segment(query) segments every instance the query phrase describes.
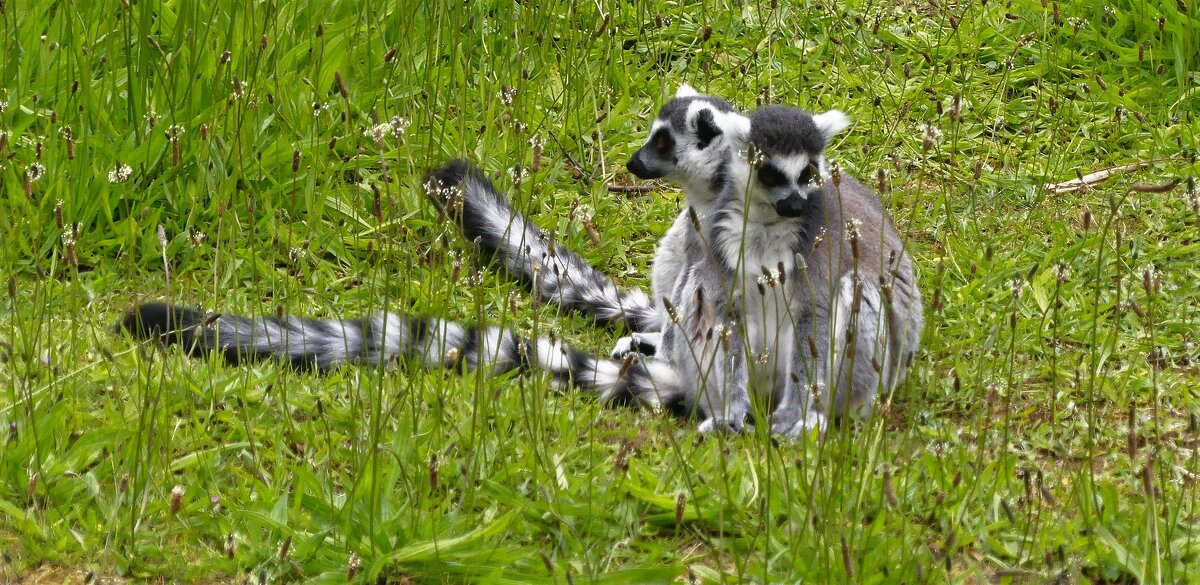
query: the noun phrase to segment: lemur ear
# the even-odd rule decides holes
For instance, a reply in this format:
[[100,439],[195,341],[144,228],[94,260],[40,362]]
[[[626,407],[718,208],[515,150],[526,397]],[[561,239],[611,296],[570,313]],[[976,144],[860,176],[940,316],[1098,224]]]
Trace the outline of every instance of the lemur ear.
[[842,112],[838,110],[830,110],[820,114],[813,115],[813,122],[822,134],[827,144],[836,134],[847,128],[850,124],[850,119]]
[[734,112],[726,114],[726,128],[730,134],[730,140],[744,146],[749,143],[751,131],[751,119],[745,116]]
[[693,87],[686,83],[684,83],[679,86],[675,95],[675,98],[680,98],[691,97],[695,96],[700,95]]
[[697,144],[698,148],[703,149],[707,147],[713,139],[722,134],[722,131],[715,121],[712,110],[707,108],[699,111],[695,117],[695,129],[697,136]]

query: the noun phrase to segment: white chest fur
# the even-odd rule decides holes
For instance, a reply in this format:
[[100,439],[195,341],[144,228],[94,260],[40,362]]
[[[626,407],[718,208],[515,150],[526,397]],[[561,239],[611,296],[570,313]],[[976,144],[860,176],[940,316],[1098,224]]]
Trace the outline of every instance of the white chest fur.
[[795,340],[795,330],[791,299],[780,280],[780,268],[789,273],[795,264],[794,251],[799,234],[794,223],[789,221],[766,223],[744,220],[741,215],[725,216],[723,221],[732,223],[721,230],[721,241],[713,242],[730,264],[735,277],[733,301],[742,321],[747,360],[751,364],[752,386],[759,394],[769,393],[786,383]]

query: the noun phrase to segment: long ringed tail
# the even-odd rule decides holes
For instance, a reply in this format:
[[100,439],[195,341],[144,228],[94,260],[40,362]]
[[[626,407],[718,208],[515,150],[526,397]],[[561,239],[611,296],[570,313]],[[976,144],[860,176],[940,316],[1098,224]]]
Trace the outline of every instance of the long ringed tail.
[[426,186],[426,193],[451,219],[458,223],[467,239],[478,243],[484,255],[495,259],[511,275],[530,284],[541,298],[555,302],[605,323],[625,323],[630,331],[659,331],[662,325],[662,317],[649,297],[639,289],[622,290],[607,276],[594,268],[576,253],[550,239],[539,227],[513,208],[507,198],[498,191],[480,170],[464,160],[454,160],[430,174]]
[[191,356],[220,353],[228,363],[238,364],[251,361],[276,360],[296,366],[323,371],[350,364],[372,365],[395,361],[417,361],[428,369],[487,370],[497,373],[512,371],[545,371],[552,376],[556,385],[576,387],[597,394],[601,403],[617,405],[640,405],[686,415],[688,409],[676,371],[663,362],[630,360],[622,362],[594,357],[551,337],[529,340],[498,326],[470,326],[446,320],[389,313],[353,319],[315,319],[296,317],[249,317],[227,314],[208,314],[201,310],[155,302],[134,306],[115,326],[138,340],[154,341],[165,345],[178,344]]

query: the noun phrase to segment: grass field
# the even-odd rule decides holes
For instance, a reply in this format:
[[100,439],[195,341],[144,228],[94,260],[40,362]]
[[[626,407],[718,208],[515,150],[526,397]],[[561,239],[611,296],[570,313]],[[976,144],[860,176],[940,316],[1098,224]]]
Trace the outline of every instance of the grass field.
[[[340,581],[538,583],[710,582],[1003,583],[1200,583],[1200,195],[1195,184],[1200,133],[1200,6],[1193,0],[812,2],[606,3],[411,3],[203,2],[42,3],[0,1],[0,582],[141,578],[207,582]],[[649,412],[601,407],[584,395],[554,392],[547,379],[351,367],[320,376],[267,364],[236,367],[137,344],[111,331],[118,316],[136,302],[166,298],[216,311],[331,316],[390,308],[555,333],[593,351],[606,353],[619,333],[543,304],[480,258],[423,198],[420,177],[449,157],[465,155],[493,175],[521,209],[625,285],[645,287],[654,244],[683,204],[680,192],[662,183],[649,193],[609,193],[609,184],[634,184],[622,165],[641,143],[655,109],[684,81],[750,110],[766,102],[845,110],[856,122],[830,149],[831,158],[878,190],[909,242],[926,300],[924,347],[909,379],[872,417],[802,441],[776,443],[761,430],[738,437],[700,437],[691,422]],[[1044,185],[1136,162],[1092,187],[1057,193]]]

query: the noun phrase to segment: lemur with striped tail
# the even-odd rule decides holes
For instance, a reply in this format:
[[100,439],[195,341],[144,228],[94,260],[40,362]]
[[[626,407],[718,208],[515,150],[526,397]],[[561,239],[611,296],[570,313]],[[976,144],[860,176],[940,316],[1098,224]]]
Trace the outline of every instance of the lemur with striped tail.
[[[551,242],[550,237],[533,222],[512,207],[507,197],[497,192],[489,181],[472,179],[462,183],[461,199],[433,202],[460,226],[466,239],[477,244],[483,257],[497,261],[508,273],[531,285],[539,297],[609,324],[623,323],[634,335],[623,338],[613,353],[614,359],[634,350],[652,354],[665,318],[662,304],[636,288],[623,289],[568,248]],[[744,118],[724,99],[700,94],[684,83],[652,122],[650,142],[629,160],[627,168],[641,178],[665,178],[684,187],[689,206],[705,215],[726,184],[731,146],[728,136],[716,127],[727,119]],[[682,261],[682,244],[689,213],[681,211],[666,234],[658,243],[652,265],[652,289],[657,300],[668,296]],[[651,154],[646,149],[660,143],[658,150]]]
[[[889,390],[901,379],[915,349],[921,322],[920,297],[902,244],[873,193],[849,177],[817,184],[829,172],[822,153],[830,137],[846,125],[839,112],[812,116],[795,109],[763,109],[748,118],[695,94],[676,96],[656,121],[650,140],[629,165],[636,175],[680,179],[681,161],[694,160],[686,149],[699,146],[712,171],[706,188],[688,190],[692,210],[681,214],[656,254],[656,264],[668,249],[674,262],[655,266],[655,291],[669,291],[656,309],[663,326],[659,358],[616,361],[591,357],[550,338],[526,340],[509,331],[392,314],[348,320],[325,320],[217,315],[155,303],[133,308],[118,325],[138,338],[181,344],[191,353],[219,352],[232,361],[271,358],[326,369],[348,363],[373,364],[404,357],[429,367],[546,370],[558,381],[596,392],[605,403],[637,403],[698,416],[701,431],[740,430],[750,412],[750,391],[772,403],[771,430],[793,436],[824,425],[827,413],[867,411],[878,388]],[[479,197],[505,201],[481,173],[458,161],[432,174],[431,193],[453,213],[465,213]],[[679,122],[693,135],[662,134]],[[534,258],[533,249],[520,247],[510,258]],[[743,155],[752,143],[757,151],[750,162]],[[560,259],[568,255],[556,249],[545,257]],[[523,275],[520,263],[506,266]],[[527,272],[536,277],[546,267]]]
[[[631,173],[643,179],[665,178],[683,185],[689,205],[658,245],[652,274],[657,313],[640,309],[638,316],[657,314],[659,323],[641,317],[641,331],[619,343],[614,355],[640,351],[657,355],[646,363],[667,363],[679,374],[682,390],[700,411],[701,430],[740,430],[750,412],[751,391],[773,408],[770,423],[773,432],[794,436],[812,428],[823,428],[828,414],[866,414],[879,390],[890,391],[902,380],[918,346],[923,316],[911,260],[880,201],[870,190],[844,172],[833,175],[823,153],[828,141],[850,123],[840,111],[812,115],[795,108],[767,107],[745,117],[726,102],[683,86],[653,121],[648,141],[626,164]],[[439,203],[488,254],[500,259],[507,269],[532,281],[549,270],[552,283],[596,290],[619,291],[609,280],[566,249],[531,246],[525,242],[547,240],[529,220],[512,211],[504,197],[480,174],[465,173],[455,195]],[[588,313],[588,305],[564,303]]]
[[[689,215],[690,229],[680,233],[684,255],[664,305],[670,313],[656,355],[672,364],[686,385],[695,384],[699,408],[708,415],[699,429],[740,431],[751,412],[752,397],[769,406],[771,432],[792,437],[825,425],[829,415],[866,415],[880,391],[889,392],[903,379],[919,345],[924,313],[912,263],[878,196],[847,173],[832,171],[823,153],[831,138],[850,124],[848,118],[836,110],[813,115],[796,108],[767,106],[745,117],[727,114],[716,119],[715,129],[728,135],[732,151],[721,174],[726,180],[715,200],[700,202],[709,212]],[[629,168],[644,178],[661,176],[679,157],[660,136],[657,128]],[[711,114],[701,109],[687,114],[704,127]],[[665,283],[655,282],[657,295]]]
[[[769,106],[745,117],[724,101],[683,86],[653,121],[648,141],[626,164],[631,173],[643,179],[664,178],[683,185],[690,209],[681,213],[657,247],[653,269],[653,291],[663,328],[646,327],[619,342],[613,356],[635,352],[654,354],[674,367],[702,410],[701,430],[741,429],[750,410],[751,390],[772,407],[771,429],[787,436],[823,426],[829,413],[866,414],[879,390],[890,391],[902,380],[919,345],[923,314],[911,260],[880,201],[870,190],[845,173],[832,174],[823,153],[828,141],[850,123],[836,110],[814,116],[795,108]],[[527,234],[531,224],[521,217],[520,229],[504,231],[507,224],[474,218],[477,211],[507,206],[487,181],[467,181],[462,185],[464,201],[488,201],[488,205],[462,205],[462,223],[491,227],[491,242],[504,242],[503,233]],[[511,266],[550,265],[567,253],[538,253],[510,242],[483,246]],[[554,269],[558,281],[583,272],[591,279],[594,269]]]
[[[477,244],[483,257],[495,260],[511,275],[531,285],[538,297],[571,309],[605,323],[623,323],[631,334],[621,339],[611,353],[616,360],[630,353],[654,355],[666,317],[661,299],[668,298],[684,259],[684,237],[689,227],[687,209],[680,212],[665,236],[658,241],[652,266],[652,299],[639,289],[623,289],[568,248],[551,242],[551,238],[531,220],[512,208],[509,200],[485,180],[469,180],[462,183],[461,197],[453,201],[433,200],[461,228],[466,239]],[[732,147],[729,134],[719,128],[745,118],[731,104],[720,98],[701,94],[685,83],[660,111],[652,123],[650,139],[626,164],[631,173],[641,178],[663,178],[683,186],[688,205],[705,217],[727,183]]]

